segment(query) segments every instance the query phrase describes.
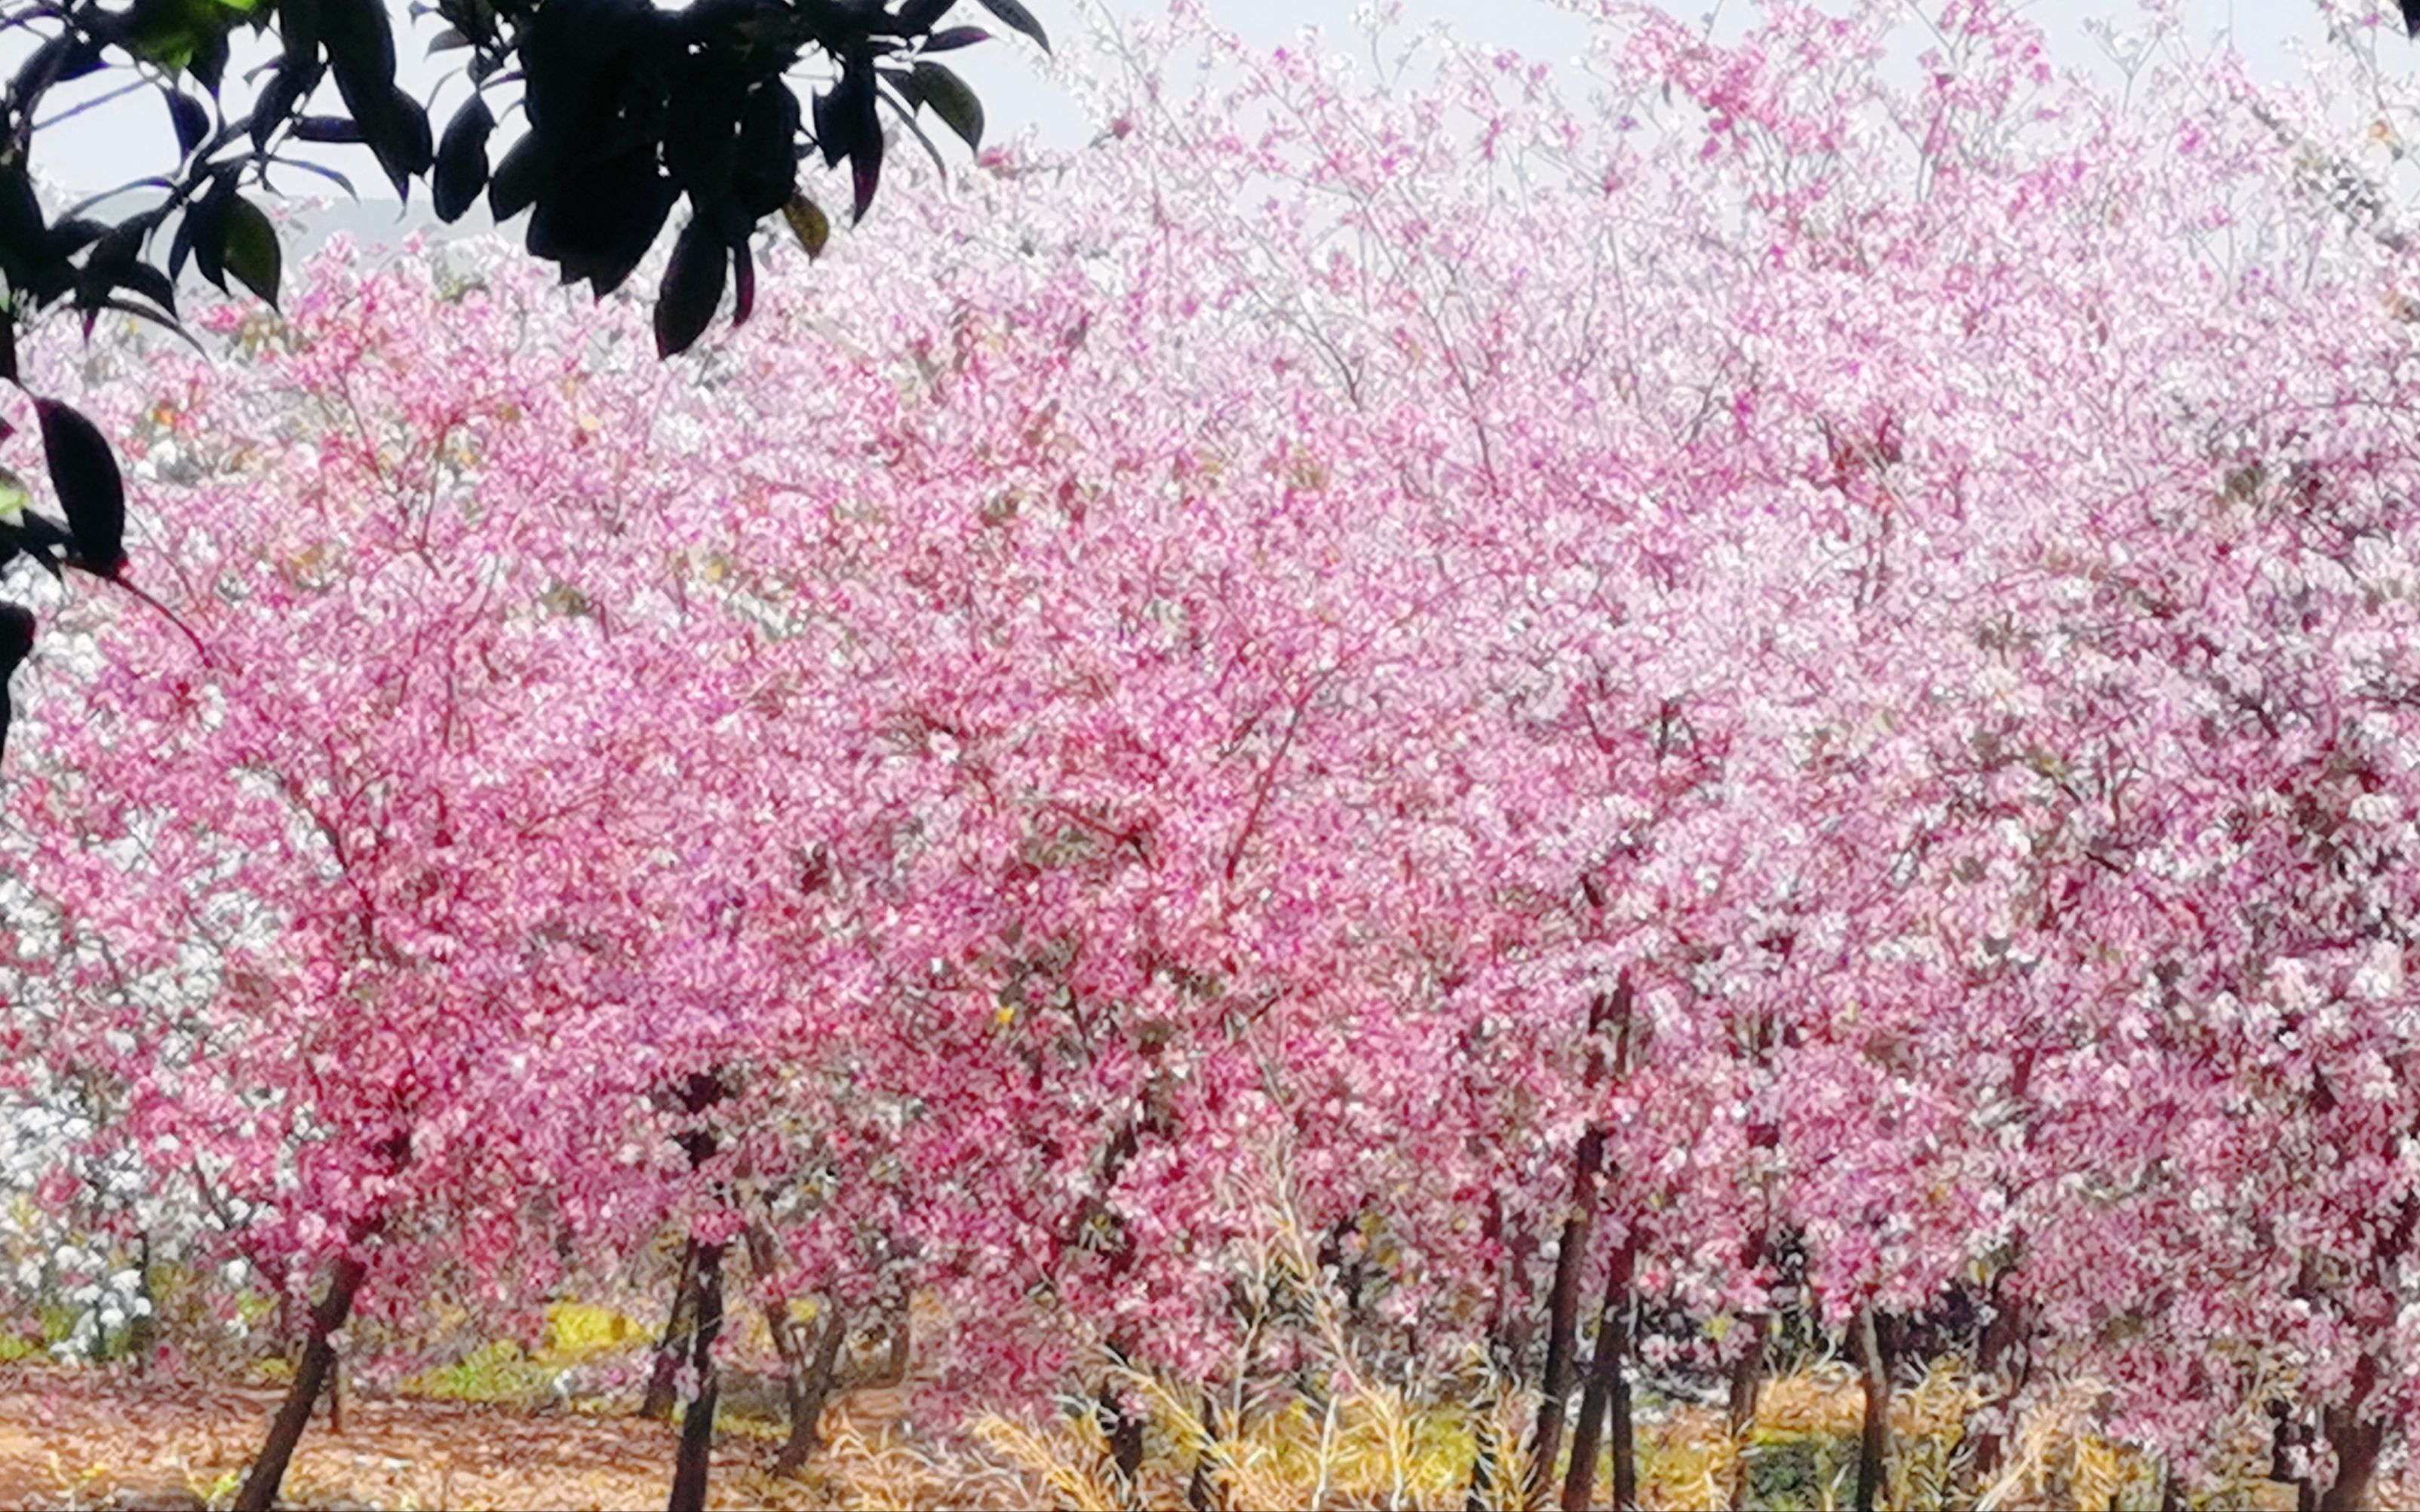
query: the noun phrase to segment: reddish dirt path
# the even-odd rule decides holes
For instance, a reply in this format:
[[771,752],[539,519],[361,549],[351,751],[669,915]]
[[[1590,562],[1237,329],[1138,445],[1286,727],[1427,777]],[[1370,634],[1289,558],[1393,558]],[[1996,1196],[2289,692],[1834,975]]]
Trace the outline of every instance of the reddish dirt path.
[[[655,1508],[662,1505],[669,1483],[674,1436],[667,1427],[632,1417],[406,1398],[348,1400],[344,1435],[332,1435],[323,1413],[306,1434],[285,1483],[286,1499],[297,1504],[332,1508]],[[279,1398],[275,1390],[145,1382],[98,1370],[0,1368],[0,1507],[196,1509],[224,1503],[256,1445]],[[734,1507],[821,1505],[811,1488],[768,1478],[769,1444],[727,1433],[717,1445],[714,1504]]]

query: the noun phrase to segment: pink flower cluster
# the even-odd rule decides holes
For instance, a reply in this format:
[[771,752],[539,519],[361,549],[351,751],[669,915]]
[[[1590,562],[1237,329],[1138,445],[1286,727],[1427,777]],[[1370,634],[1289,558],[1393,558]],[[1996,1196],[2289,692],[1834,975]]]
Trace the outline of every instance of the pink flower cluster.
[[[239,359],[148,355],[78,398],[141,447],[132,575],[194,625],[209,659],[141,605],[87,594],[24,679],[8,795],[9,869],[34,895],[5,1020],[17,1089],[106,1086],[96,1140],[228,1213],[215,1239],[286,1274],[343,1245],[376,1257],[369,1304],[400,1312],[441,1291],[509,1310],[684,1227],[712,1242],[768,1214],[804,1289],[936,1288],[965,1321],[970,1366],[1044,1373],[1093,1344],[1199,1375],[1237,1368],[1244,1259],[1282,1206],[1354,1284],[1356,1325],[1441,1368],[1536,1314],[1584,1137],[1603,1148],[1595,1264],[1623,1252],[1640,1293],[1699,1319],[1769,1311],[1787,1248],[1823,1317],[1921,1314],[1962,1287],[2027,1342],[2021,1393],[2084,1373],[2117,1383],[2110,1430],[2190,1458],[2281,1382],[2332,1420],[2399,1425],[2420,1408],[2420,1295],[2406,1258],[2420,1213],[2420,1003],[2406,975],[2420,886],[2420,468],[2412,276],[2397,240],[2313,184],[2361,167],[2317,104],[2155,63],[2122,102],[2054,74],[2006,7],[1952,5],[1902,85],[1886,8],[1778,5],[1737,45],[1608,5],[1580,105],[1538,72],[1435,41],[1386,90],[1294,51],[1262,56],[1184,13],[1127,55],[1215,58],[1201,75],[1103,75],[1118,128],[1064,159],[1012,152],[952,192],[903,196],[814,270],[783,250],[754,321],[688,363],[655,364],[636,304],[566,301],[512,257],[323,258],[287,316],[214,316]],[[706,1072],[730,1096],[691,1115],[666,1089]]]

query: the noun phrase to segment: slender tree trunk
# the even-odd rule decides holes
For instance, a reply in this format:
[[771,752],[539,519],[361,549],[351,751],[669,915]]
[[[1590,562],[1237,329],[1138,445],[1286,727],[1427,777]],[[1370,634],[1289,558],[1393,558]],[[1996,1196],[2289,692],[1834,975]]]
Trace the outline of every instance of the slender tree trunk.
[[1559,1454],[1575,1371],[1579,1293],[1592,1230],[1597,1181],[1605,1142],[1602,1132],[1592,1128],[1582,1134],[1575,1156],[1571,1205],[1559,1243],[1555,1274],[1549,1300],[1548,1348],[1524,1505],[1534,1509],[1544,1505]]
[[1601,1431],[1609,1437],[1612,1458],[1613,1504],[1618,1512],[1631,1512],[1637,1502],[1635,1450],[1627,1380],[1623,1370],[1630,1345],[1630,1290],[1636,1244],[1634,1239],[1625,1241],[1613,1258],[1602,1304],[1596,1339],[1577,1420],[1574,1426],[1571,1460],[1562,1489],[1561,1505],[1565,1512],[1586,1512],[1591,1504]]
[[1870,1304],[1859,1311],[1854,1326],[1864,1387],[1864,1417],[1854,1504],[1855,1512],[1873,1512],[1883,1489],[1887,1459],[1891,1396],[1890,1367],[1880,1321]]
[[2379,1371],[2376,1358],[2365,1350],[2356,1362],[2346,1406],[2322,1410],[2320,1428],[2337,1458],[2337,1473],[2326,1491],[2319,1496],[2317,1512],[2365,1512],[2370,1504],[2375,1473],[2384,1443],[2385,1425],[2372,1397]]
[[1763,1368],[1767,1318],[1761,1313],[1745,1316],[1740,1325],[1747,1334],[1747,1344],[1732,1369],[1726,1424],[1733,1450],[1729,1473],[1726,1504],[1730,1512],[1745,1512],[1750,1489],[1747,1458],[1753,1439]]
[[1127,1410],[1124,1397],[1112,1381],[1105,1379],[1098,1393],[1099,1417],[1110,1454],[1110,1466],[1118,1477],[1121,1489],[1130,1501],[1138,1481],[1145,1445],[1144,1422]]
[[2273,1417],[2272,1460],[2268,1478],[2295,1488],[2297,1512],[2317,1512],[2317,1490],[2308,1473],[2297,1473],[2294,1462],[2296,1449],[2307,1449],[2311,1442],[2310,1429],[2288,1410],[2285,1403],[2273,1400],[2269,1407]]
[[[1603,1129],[1591,1125],[1582,1134],[1575,1152],[1571,1203],[1558,1248],[1556,1271],[1549,1304],[1549,1340],[1544,1380],[1535,1432],[1535,1449],[1524,1495],[1525,1508],[1543,1508],[1550,1489],[1575,1368],[1579,1291],[1588,1257],[1606,1140]],[[1626,970],[1612,992],[1594,995],[1590,1002],[1586,1027],[1590,1047],[1583,1085],[1593,1094],[1610,1073],[1619,1076],[1628,1072],[1635,989]],[[1615,1029],[1614,1055],[1608,1059],[1602,1032]]]
[[689,1336],[683,1326],[684,1316],[693,1312],[693,1288],[700,1247],[693,1239],[685,1242],[681,1265],[666,1322],[657,1346],[650,1378],[640,1410],[642,1417],[669,1421],[676,1401],[676,1382],[682,1359],[688,1351]]
[[805,1466],[820,1447],[817,1426],[838,1345],[835,1339],[829,1355],[819,1346],[812,1359],[789,1311],[789,1297],[773,1289],[773,1281],[780,1272],[780,1255],[771,1232],[763,1223],[751,1223],[744,1231],[752,1275],[768,1335],[784,1369],[783,1389],[790,1432],[776,1458],[775,1474],[791,1476]]
[[706,1501],[714,1423],[719,1395],[719,1373],[713,1352],[723,1320],[721,1264],[726,1245],[700,1245],[693,1284],[696,1312],[691,1356],[697,1390],[685,1410],[668,1512],[703,1512]]
[[263,1445],[235,1500],[235,1512],[267,1512],[273,1504],[296,1446],[313,1412],[319,1391],[334,1366],[335,1351],[331,1338],[348,1319],[367,1269],[365,1261],[349,1253],[336,1260],[325,1296],[311,1313],[308,1337],[297,1371]]
[[344,1398],[344,1385],[346,1373],[343,1362],[341,1357],[332,1360],[329,1368],[326,1390],[329,1406],[329,1429],[332,1436],[342,1437],[345,1433]]
[[787,1476],[802,1469],[821,1447],[819,1421],[837,1379],[839,1357],[847,1334],[846,1319],[836,1300],[829,1301],[820,1315],[815,1353],[807,1369],[803,1388],[794,1404],[791,1432],[776,1459],[775,1474]]
[[1970,1486],[1978,1491],[1989,1486],[2001,1468],[2012,1425],[2007,1418],[2017,1394],[2023,1389],[2029,1369],[2024,1354],[2029,1321],[2024,1304],[2006,1298],[2004,1274],[1994,1276],[1988,1301],[1993,1316],[1983,1328],[1978,1350],[1978,1375],[1987,1390],[1999,1381],[1999,1400],[1989,1404],[1994,1412],[1993,1426],[1978,1437],[1967,1474]]
[[146,1304],[144,1309],[128,1323],[125,1350],[132,1358],[137,1378],[148,1378],[157,1338],[158,1309],[148,1233],[138,1235],[136,1262],[138,1295]]

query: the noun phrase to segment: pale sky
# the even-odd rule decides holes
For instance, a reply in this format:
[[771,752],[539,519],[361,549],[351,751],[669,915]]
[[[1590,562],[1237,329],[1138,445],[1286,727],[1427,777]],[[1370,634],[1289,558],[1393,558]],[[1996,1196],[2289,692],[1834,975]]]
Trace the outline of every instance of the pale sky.
[[[92,193],[158,170],[171,154],[173,139],[159,100],[147,90],[45,130],[38,136],[36,166],[49,179],[75,193]],[[1012,38],[961,53],[952,58],[985,100],[990,140],[1004,140],[1031,130],[1047,147],[1080,146],[1094,128],[1032,53]],[[1586,23],[1540,0],[1403,0],[1404,22],[1414,26],[1442,22],[1465,39],[1559,63],[1575,57],[1589,36]],[[2318,13],[2307,0],[2189,0],[2186,12],[2200,18],[2203,39],[2231,29],[2256,77],[2283,81],[2294,72],[2288,39],[2319,38]],[[1341,48],[1355,39],[1355,0],[1205,0],[1214,20],[1264,45],[1295,40],[1306,27],[1317,26]],[[2135,7],[2107,0],[2035,0],[2029,11],[2043,27],[2058,62],[2085,69],[2108,69],[2104,50],[2089,32],[2092,18],[2125,21]],[[426,57],[427,39],[442,24],[433,15],[407,23],[398,38],[402,83],[423,99],[462,54]],[[348,174],[365,199],[392,203],[392,191],[365,148],[315,148],[313,157]],[[1711,21],[1718,33],[1740,30],[1756,12],[1751,0],[1664,0],[1667,8],[1686,20]],[[46,117],[128,80],[124,69],[112,69],[54,92],[45,101]],[[1032,0],[1032,8],[1054,33],[1071,38],[1082,30],[1081,0]],[[291,195],[337,192],[304,173],[287,173],[278,186]],[[1140,16],[1157,10],[1163,0],[1098,0],[1113,13]],[[440,132],[463,91],[458,78],[438,99],[432,125]],[[238,78],[268,50],[247,58],[241,43],[226,76],[231,95],[243,97]],[[21,32],[0,48],[0,67],[11,68],[26,49]],[[962,0],[956,21],[985,22],[973,0]],[[330,83],[325,108],[337,109]]]

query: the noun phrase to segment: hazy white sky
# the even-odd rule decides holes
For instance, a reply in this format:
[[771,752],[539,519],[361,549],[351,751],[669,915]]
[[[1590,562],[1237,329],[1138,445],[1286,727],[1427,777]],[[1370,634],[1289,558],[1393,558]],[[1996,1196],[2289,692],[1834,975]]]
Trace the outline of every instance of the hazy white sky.
[[[55,126],[37,138],[37,167],[52,180],[77,192],[98,191],[158,170],[173,150],[165,113],[148,93],[116,101]],[[984,100],[993,140],[1033,130],[1047,145],[1077,146],[1091,132],[1080,110],[1016,42],[1003,40],[954,57]],[[1578,19],[1541,0],[1404,0],[1404,21],[1415,25],[1442,21],[1463,38],[1556,61],[1572,59],[1584,45],[1588,28]],[[2291,72],[2288,39],[2319,37],[2318,14],[2307,0],[2190,0],[2205,36],[2230,30],[2257,75],[2283,79]],[[1293,40],[1309,25],[1347,45],[1353,33],[1355,0],[1206,0],[1214,19],[1251,39],[1266,43]],[[2060,61],[2086,69],[2106,62],[2086,23],[2094,18],[2124,20],[2135,8],[2124,0],[2035,0],[2029,11],[2044,28]],[[404,84],[424,97],[460,54],[427,58],[424,49],[441,23],[430,16],[411,23],[398,40]],[[322,148],[314,157],[348,173],[365,199],[391,198],[391,190],[364,149]],[[1684,20],[1711,20],[1721,32],[1744,26],[1756,11],[1752,0],[1663,0]],[[57,113],[128,78],[120,69],[53,93],[45,114]],[[1032,0],[1046,24],[1067,36],[1080,31],[1079,0]],[[334,193],[324,181],[291,172],[279,186],[290,193]],[[1115,12],[1143,14],[1157,9],[1164,0],[1098,0]],[[438,100],[437,130],[461,97],[459,80]],[[20,40],[0,48],[0,67],[11,67],[26,48]],[[254,60],[240,52],[228,73],[230,85]]]

